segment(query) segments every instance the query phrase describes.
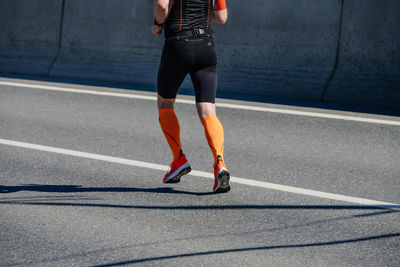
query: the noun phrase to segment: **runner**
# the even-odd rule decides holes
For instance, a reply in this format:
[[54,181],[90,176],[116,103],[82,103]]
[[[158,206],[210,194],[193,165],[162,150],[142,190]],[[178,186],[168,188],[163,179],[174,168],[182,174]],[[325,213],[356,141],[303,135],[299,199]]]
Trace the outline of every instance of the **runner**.
[[154,11],[155,18],[152,33],[158,36],[165,30],[165,42],[157,77],[158,101],[159,119],[161,128],[170,147],[173,155],[173,161],[168,172],[163,179],[163,183],[179,183],[181,177],[191,171],[190,163],[183,152],[180,137],[180,128],[178,119],[174,111],[174,104],[177,92],[187,74],[190,74],[195,92],[195,96],[198,113],[203,126],[208,143],[214,157],[214,180],[213,193],[229,192],[230,188],[229,180],[230,176],[223,159],[224,139],[223,127],[216,115],[215,101],[217,85],[217,60],[215,46],[212,31],[211,20],[223,24],[227,21],[227,12],[225,0],[156,0]]

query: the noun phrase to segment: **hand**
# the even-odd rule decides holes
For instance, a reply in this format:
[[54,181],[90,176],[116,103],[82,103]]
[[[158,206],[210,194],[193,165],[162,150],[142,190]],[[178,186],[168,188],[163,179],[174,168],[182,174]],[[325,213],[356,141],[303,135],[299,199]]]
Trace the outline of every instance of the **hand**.
[[159,36],[161,35],[163,28],[162,26],[153,25],[151,29],[151,31],[154,35]]

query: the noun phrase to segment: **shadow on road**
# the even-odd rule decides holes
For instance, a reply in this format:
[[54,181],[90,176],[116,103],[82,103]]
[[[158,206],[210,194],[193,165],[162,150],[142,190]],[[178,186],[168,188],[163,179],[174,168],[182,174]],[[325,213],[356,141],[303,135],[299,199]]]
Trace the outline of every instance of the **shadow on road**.
[[93,192],[137,192],[171,194],[184,194],[200,196],[207,195],[211,195],[213,192],[194,192],[178,190],[170,187],[148,188],[121,187],[85,187],[78,185],[55,185],[33,184],[25,184],[27,185],[13,186],[4,186],[0,185],[0,194],[5,193],[13,193],[21,191],[45,192],[60,193],[70,193]]
[[300,244],[277,245],[275,246],[265,246],[245,248],[241,248],[221,250],[207,251],[190,253],[171,255],[156,257],[152,257],[119,262],[99,265],[96,266],[119,266],[131,264],[147,262],[154,261],[166,260],[176,258],[199,256],[218,254],[232,253],[253,251],[268,250],[279,249],[302,248],[306,247],[329,246],[350,243],[355,243],[376,240],[389,238],[400,237],[400,233],[392,233],[390,234],[380,235],[360,238],[341,240],[336,241],[320,242]]
[[[72,200],[84,200],[84,197],[67,195],[58,195],[56,196],[4,197],[0,198],[0,205],[21,205],[66,207],[71,206],[75,206],[93,208],[116,208],[139,209],[158,209],[167,210],[179,209],[183,210],[210,209],[256,209],[291,210],[336,210],[367,210],[367,213],[353,214],[337,217],[320,219],[304,223],[298,223],[271,228],[253,230],[249,230],[237,232],[227,231],[218,235],[219,238],[242,235],[281,231],[287,232],[288,230],[303,227],[314,227],[329,223],[360,218],[380,216],[398,212],[400,212],[395,210],[388,210],[376,207],[354,206],[317,206],[259,205],[199,206],[190,206],[186,207],[178,206],[138,206],[118,205],[83,203],[47,202],[49,201]],[[118,266],[144,262],[168,260],[168,259],[217,254],[278,249],[284,249],[309,247],[335,245],[387,238],[400,236],[400,233],[391,234],[363,238],[326,242],[319,242],[304,244],[281,245],[231,249],[189,253],[145,258],[107,264],[98,266]],[[45,262],[55,262],[65,259],[74,259],[78,257],[86,257],[89,255],[94,255],[127,249],[131,250],[135,247],[139,247],[152,246],[174,242],[182,241],[215,238],[215,234],[203,235],[187,236],[182,238],[178,238],[163,240],[159,240],[131,245],[97,250],[85,251],[81,253],[46,260]],[[100,200],[95,198],[88,198],[85,200]],[[43,264],[45,261],[37,263]]]
[[[110,208],[130,209],[173,210],[242,210],[240,209],[247,210],[381,210],[386,208],[367,206],[357,206],[345,205],[341,206],[337,205],[250,205],[209,205],[183,206],[173,206],[143,205],[129,205],[111,204],[89,203],[58,202],[46,202],[42,201],[38,202],[33,202],[24,200],[20,201],[16,200],[8,200],[2,201],[0,200],[0,204],[17,205],[49,206],[64,206],[87,207]],[[395,210],[387,210],[376,214],[400,212]]]
[[[367,213],[359,214],[352,214],[340,217],[328,218],[289,226],[291,228],[309,226],[314,226],[318,224],[332,223],[333,221],[353,219],[363,217],[371,217],[400,212],[396,210],[385,209],[381,207],[354,205],[257,205],[253,204],[239,205],[183,205],[175,206],[166,204],[165,206],[153,205],[129,205],[98,203],[90,203],[84,202],[89,200],[96,201],[102,201],[102,198],[80,196],[66,193],[97,192],[142,192],[172,194],[207,195],[212,193],[201,193],[181,191],[171,188],[135,188],[113,187],[108,188],[104,187],[84,187],[77,185],[50,185],[30,184],[32,185],[8,186],[0,186],[0,205],[22,205],[44,207],[72,207],[105,208],[155,210],[260,210],[323,210],[327,211],[336,210],[352,210],[367,211]],[[256,251],[265,251],[277,249],[283,249],[302,248],[322,246],[330,246],[351,243],[356,243],[391,238],[400,237],[400,233],[390,233],[390,234],[321,242],[276,245],[227,249],[221,250],[212,250],[144,258],[130,260],[103,264],[97,266],[118,266],[149,262],[157,262],[165,260],[180,258],[222,254],[229,253],[236,253]],[[11,196],[6,194],[21,191],[26,191],[56,193],[51,195],[27,196]],[[287,230],[288,226],[284,226],[271,229],[263,229],[255,231],[247,231],[239,233],[224,233],[224,235],[253,234],[258,232]],[[85,252],[81,255],[71,255],[66,258],[81,256],[86,256],[90,254],[104,253],[114,249],[108,249]],[[202,238],[215,237],[213,236],[203,236],[199,237],[185,237],[184,239]],[[121,247],[114,250],[119,250],[132,247],[131,245],[126,247]],[[156,241],[150,245],[158,244],[163,241]],[[57,258],[49,261],[56,261],[61,259]],[[147,244],[140,244],[141,247]]]
[[[18,199],[0,198],[0,204],[42,205],[57,206],[69,206],[92,207],[112,208],[135,209],[175,210],[234,210],[243,209],[266,210],[270,209],[289,210],[293,209],[314,210],[375,210],[396,209],[400,208],[400,206],[395,205],[391,206],[381,206],[345,205],[257,205],[253,204],[239,205],[200,205],[192,206],[188,205],[176,206],[159,206],[129,205],[93,203],[59,202],[45,202],[45,198],[39,202],[35,202],[27,198],[19,200]],[[71,193],[94,192],[141,192],[150,193],[173,194],[183,194],[200,196],[213,195],[213,192],[194,192],[178,190],[170,187],[150,188],[118,187],[83,187],[79,185],[52,185],[29,184],[17,186],[4,186],[0,185],[0,194],[4,194],[13,193],[21,191],[46,192],[51,193]],[[395,210],[387,210],[387,212],[398,212]],[[50,198],[48,200],[55,200]]]

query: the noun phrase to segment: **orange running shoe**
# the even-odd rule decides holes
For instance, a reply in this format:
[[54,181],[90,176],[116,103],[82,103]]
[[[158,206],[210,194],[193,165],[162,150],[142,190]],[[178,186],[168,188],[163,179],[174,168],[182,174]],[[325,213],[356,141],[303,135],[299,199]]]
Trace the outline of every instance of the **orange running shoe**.
[[185,154],[181,153],[181,156],[170,164],[170,170],[165,175],[163,181],[163,183],[179,183],[180,181],[181,176],[188,174],[191,170],[191,167],[189,162],[186,158]]
[[226,168],[225,164],[223,163],[222,159],[219,155],[217,158],[217,162],[214,168],[214,181],[213,192],[216,193],[222,193],[230,191],[230,183],[229,185],[230,176],[229,172]]

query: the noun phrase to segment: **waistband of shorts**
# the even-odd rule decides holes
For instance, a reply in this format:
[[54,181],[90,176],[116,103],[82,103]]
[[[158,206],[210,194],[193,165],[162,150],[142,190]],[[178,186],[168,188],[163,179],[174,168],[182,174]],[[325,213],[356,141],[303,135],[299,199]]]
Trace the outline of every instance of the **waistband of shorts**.
[[176,33],[169,36],[166,36],[166,40],[170,40],[174,39],[176,40],[188,38],[201,38],[213,36],[212,35],[213,32],[212,29],[192,29],[190,30],[184,30]]

